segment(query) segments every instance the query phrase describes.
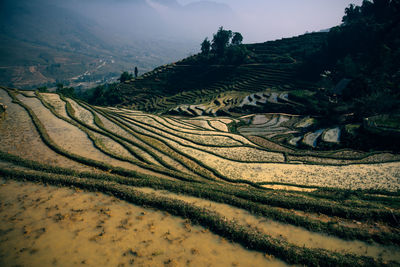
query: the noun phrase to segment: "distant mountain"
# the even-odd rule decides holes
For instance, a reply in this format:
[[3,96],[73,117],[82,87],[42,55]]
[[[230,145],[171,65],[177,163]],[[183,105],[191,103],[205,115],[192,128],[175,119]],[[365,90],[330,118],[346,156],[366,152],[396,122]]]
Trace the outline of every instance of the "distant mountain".
[[[154,28],[164,24],[160,20],[150,28],[137,26],[141,20],[150,19],[157,16],[157,12],[144,1],[95,1],[70,2],[38,0],[23,0],[17,1],[5,0],[1,2],[0,17],[0,84],[23,88],[28,88],[45,84],[51,85],[58,81],[66,83],[73,82],[85,82],[87,86],[94,82],[104,82],[107,77],[116,77],[124,70],[131,70],[138,65],[141,72],[149,70],[158,65],[167,63],[186,56],[193,47],[197,46],[195,42],[167,40],[156,33],[150,34]],[[109,23],[100,19],[102,12],[109,13],[108,21],[115,21],[111,18],[123,18],[115,24]],[[126,5],[142,15],[131,19],[128,10],[122,13]],[[89,11],[98,7],[98,13]]]
[[182,6],[175,0],[146,0],[147,3],[152,4],[157,4],[168,7],[173,8],[178,8]]
[[29,88],[45,84],[54,84],[59,81],[77,86],[84,82],[83,86],[109,81],[107,77],[116,77],[124,70],[132,71],[138,65],[141,72],[150,70],[158,65],[169,63],[197,52],[200,40],[221,26],[229,25],[236,18],[229,6],[208,1],[202,1],[182,6],[175,0],[72,0],[68,1],[54,0],[3,0],[0,4],[0,39],[0,84],[23,88]]
[[185,10],[195,13],[204,14],[214,15],[225,16],[225,15],[234,16],[234,13],[232,9],[227,5],[222,3],[218,3],[210,1],[198,1],[200,2],[195,2],[188,4],[184,6]]
[[23,0],[18,2],[5,1],[5,7],[1,12],[1,23],[0,34],[9,38],[20,41],[38,45],[44,45],[49,47],[66,51],[81,52],[88,52],[94,49],[109,49],[112,45],[112,41],[106,38],[106,34],[102,31],[101,27],[94,22],[71,11],[42,1],[27,1]]
[[224,15],[228,14],[232,15],[233,13],[232,9],[228,5],[211,1],[199,1],[191,3],[184,5],[179,4],[177,0],[145,0],[151,6],[158,5],[166,7],[173,9],[179,9],[185,12],[190,12],[200,14],[213,14]]

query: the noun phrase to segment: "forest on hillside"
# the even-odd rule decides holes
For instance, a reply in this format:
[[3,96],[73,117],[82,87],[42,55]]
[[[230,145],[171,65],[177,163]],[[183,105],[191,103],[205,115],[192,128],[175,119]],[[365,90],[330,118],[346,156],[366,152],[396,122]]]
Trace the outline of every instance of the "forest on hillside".
[[307,76],[311,79],[318,80],[328,89],[332,90],[343,79],[348,79],[350,82],[343,92],[343,99],[357,115],[361,118],[384,113],[398,113],[400,105],[400,19],[400,0],[375,0],[373,1],[363,1],[361,6],[350,5],[346,10],[341,25],[333,28],[329,31],[326,44],[316,51],[311,51],[307,56],[301,74]]

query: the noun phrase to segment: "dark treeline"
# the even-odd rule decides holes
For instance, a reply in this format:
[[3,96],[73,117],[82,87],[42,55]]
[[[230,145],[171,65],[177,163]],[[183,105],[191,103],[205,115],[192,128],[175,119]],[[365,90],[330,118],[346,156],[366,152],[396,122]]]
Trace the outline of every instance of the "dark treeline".
[[399,113],[400,104],[400,0],[376,0],[372,1],[364,0],[361,6],[350,5],[345,11],[342,25],[332,28],[328,34],[326,44],[320,49],[316,51],[308,51],[300,74],[314,80],[322,78],[320,82],[328,89],[335,90],[335,86],[343,79],[347,79],[349,83],[341,93],[343,100],[359,119],[379,114]]
[[117,83],[113,83],[111,84],[107,84],[98,86],[94,88],[81,93],[78,97],[93,105],[108,106],[112,106],[118,104],[122,102],[121,94]]
[[209,38],[205,38],[201,45],[201,53],[192,59],[191,63],[204,64],[231,64],[236,65],[245,63],[249,63],[250,57],[249,58],[250,52],[245,45],[242,45],[243,37],[241,33],[237,32],[233,32],[225,29],[221,26],[218,30],[213,36],[212,42],[207,39]]

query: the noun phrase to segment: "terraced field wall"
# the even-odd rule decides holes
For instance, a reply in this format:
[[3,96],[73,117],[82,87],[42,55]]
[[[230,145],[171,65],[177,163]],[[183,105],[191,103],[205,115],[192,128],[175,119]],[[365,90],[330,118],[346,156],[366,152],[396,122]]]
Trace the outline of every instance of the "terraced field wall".
[[[400,264],[400,232],[399,228],[400,208],[400,162],[397,155],[386,152],[368,153],[346,150],[320,152],[311,150],[306,152],[294,147],[281,145],[270,139],[245,134],[253,129],[244,129],[242,134],[228,132],[233,119],[228,117],[202,117],[162,116],[135,110],[92,106],[78,100],[48,93],[24,92],[7,88],[0,88],[0,97],[8,107],[5,119],[0,122],[0,177],[8,179],[23,180],[105,193],[136,205],[150,207],[188,220],[192,224],[198,224],[223,238],[242,245],[248,249],[276,257],[286,263],[313,266],[379,266]],[[268,117],[257,116],[251,119],[254,127],[265,127],[269,123],[299,123],[298,119],[272,115]],[[334,133],[325,133],[325,138],[333,139]]]
[[178,62],[159,67],[135,79],[124,82],[118,88],[123,100],[120,105],[149,112],[164,112],[180,104],[197,104],[214,101],[221,93],[230,91],[255,93],[270,88],[277,90],[316,89],[316,85],[312,82],[304,80],[300,75],[302,62],[308,50],[317,48],[322,46],[326,37],[326,33],[314,33],[292,38],[257,44],[243,45],[249,52],[249,62],[235,65],[210,63],[203,63],[198,60],[199,55],[195,55]]

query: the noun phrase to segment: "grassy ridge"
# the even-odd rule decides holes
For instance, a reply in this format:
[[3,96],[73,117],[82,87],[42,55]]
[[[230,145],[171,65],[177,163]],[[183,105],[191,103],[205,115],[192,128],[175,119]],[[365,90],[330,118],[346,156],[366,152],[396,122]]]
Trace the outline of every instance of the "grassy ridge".
[[[301,161],[307,164],[337,166],[345,166],[357,164],[363,164],[363,160],[371,156],[389,152],[373,152],[363,153],[359,156],[348,157],[344,158],[336,156],[330,155],[331,154],[340,152],[345,150],[338,150],[326,152],[312,151],[306,151],[291,147],[287,147],[295,152],[286,152],[285,155],[294,156],[301,156],[316,157],[324,159],[329,159],[347,162],[335,163],[330,162],[326,163],[321,163],[302,159]],[[201,134],[191,133],[184,130],[180,130],[174,129],[166,125],[159,121],[156,121],[159,123],[168,129],[169,129],[168,134],[203,147],[205,145],[175,133],[173,132],[189,133],[195,135],[203,135]],[[246,147],[261,151],[280,153],[284,154],[283,151],[263,148],[256,144],[252,145],[245,144],[241,141],[242,145],[238,146],[226,146],[229,147]],[[136,122],[137,124],[144,125],[143,123],[134,118],[125,116],[115,112],[111,112],[111,115],[122,119]],[[208,150],[203,150],[203,151],[214,155],[223,158],[234,161],[246,163],[250,161],[238,160],[230,159]],[[368,162],[368,164],[379,164],[384,163],[397,162],[397,160],[381,160],[374,162]],[[273,161],[251,161],[251,163],[280,163]],[[184,146],[196,149],[198,148],[185,144],[176,140],[171,140]],[[164,132],[165,130],[154,125],[151,125],[151,127]],[[214,136],[219,136],[218,133],[208,131],[203,129],[203,131],[208,132]],[[263,137],[269,141],[281,145],[283,144],[277,143],[271,139]],[[211,145],[207,145],[207,147],[223,147],[225,146]],[[226,135],[220,135],[237,141],[238,140]],[[137,115],[140,117],[149,117],[146,115]],[[284,162],[282,163],[296,164],[298,163]],[[248,143],[253,143],[250,139]],[[148,130],[148,124],[146,129]],[[244,135],[243,138],[247,138]]]
[[293,38],[251,45],[242,45],[248,52],[247,62],[233,64],[213,62],[212,58],[206,60],[200,55],[196,55],[175,63],[157,68],[136,79],[119,85],[118,89],[122,95],[124,100],[121,104],[150,112],[162,112],[183,103],[192,104],[203,102],[210,102],[223,92],[230,91],[238,91],[253,92],[261,89],[274,87],[279,89],[314,88],[314,84],[302,81],[297,74],[305,55],[304,51],[313,50],[317,47],[322,46],[325,41],[327,33],[313,33]]
[[[160,139],[155,138],[151,136],[140,133],[135,132],[132,128],[125,124],[117,120],[114,120],[114,118],[109,116],[105,113],[99,110],[92,108],[91,111],[94,116],[100,120],[94,111],[98,112],[105,117],[126,131],[145,143],[161,153],[167,154],[163,149],[156,145],[153,140],[161,142]],[[203,167],[197,164],[197,162],[192,161],[198,166],[193,166],[193,164],[189,164],[186,162],[192,159],[174,149],[170,146],[165,146],[175,153],[182,157],[174,157],[174,159],[195,173],[207,179],[210,179],[212,173],[204,173]],[[101,128],[107,133],[111,135],[116,135],[113,133],[100,124],[97,124],[95,120],[96,125]],[[128,141],[130,140],[119,135],[117,137],[123,138]],[[171,153],[167,153],[169,157],[171,157]],[[165,145],[165,143],[162,144]]]
[[[251,200],[252,192],[236,187],[225,185],[196,184],[184,182],[165,180],[149,176],[140,176],[133,179],[107,173],[101,174],[95,174],[84,172],[75,172],[64,168],[54,167],[49,167],[45,165],[0,152],[0,159],[11,162],[18,165],[42,171],[58,174],[75,176],[115,182],[122,184],[139,187],[149,187],[158,190],[166,190],[175,193],[188,195],[238,207],[248,211],[254,214],[273,219],[281,222],[303,227],[311,231],[326,233],[347,239],[356,239],[368,241],[373,240],[376,242],[384,244],[396,244],[400,245],[400,233],[370,233],[361,229],[345,227],[335,224],[315,220],[305,217],[296,215],[268,205],[263,205]],[[285,202],[285,198],[280,200]],[[258,192],[262,194],[267,192]],[[302,198],[300,193],[299,199]],[[279,199],[279,196],[274,197]],[[291,197],[296,199],[296,196]]]
[[[142,168],[154,171],[163,174],[168,175],[175,178],[183,180],[194,181],[201,182],[194,177],[175,171],[170,170],[165,168],[160,168],[156,166],[143,163],[139,161],[135,161],[128,159],[107,151],[101,143],[100,144],[94,136],[90,134],[90,130],[91,131],[101,134],[110,138],[121,145],[125,148],[130,152],[134,153],[130,147],[125,145],[120,139],[124,139],[123,141],[131,142],[130,140],[121,136],[116,136],[106,131],[101,131],[89,125],[84,123],[77,119],[74,115],[74,111],[71,105],[66,101],[66,109],[67,113],[72,119],[65,118],[57,113],[56,111],[39,96],[38,97],[44,106],[50,110],[55,116],[65,121],[74,125],[86,133],[93,142],[96,147],[104,153],[116,159],[128,162],[138,166]],[[102,125],[102,123],[98,123],[98,127]]]
[[303,247],[299,247],[282,240],[275,239],[267,235],[259,233],[253,229],[239,225],[233,221],[229,221],[217,213],[207,210],[203,208],[199,208],[179,200],[172,200],[164,197],[154,196],[150,194],[146,194],[136,191],[132,188],[111,182],[57,175],[52,175],[27,171],[19,171],[0,168],[0,173],[4,176],[9,178],[26,180],[51,184],[69,186],[73,186],[92,191],[100,191],[141,206],[153,207],[190,220],[203,226],[208,228],[217,234],[235,242],[240,243],[249,248],[261,251],[267,251],[285,260],[290,263],[303,264],[310,266],[349,266],[353,265],[362,266],[379,266],[384,264],[372,258],[356,256],[351,254],[344,255],[339,253],[318,249],[311,249]]
[[[17,99],[14,92],[8,90],[8,92],[14,103],[16,103],[23,107],[28,113],[40,135],[42,140],[46,145],[57,153],[71,159],[83,164],[94,167],[104,171],[108,171],[114,173],[130,177],[137,177],[143,175],[143,174],[131,170],[127,170],[119,167],[115,167],[106,163],[86,158],[79,155],[74,154],[70,153],[57,145],[49,136],[46,130],[41,122],[37,117],[33,111],[26,105]],[[169,174],[173,177],[175,175]]]

